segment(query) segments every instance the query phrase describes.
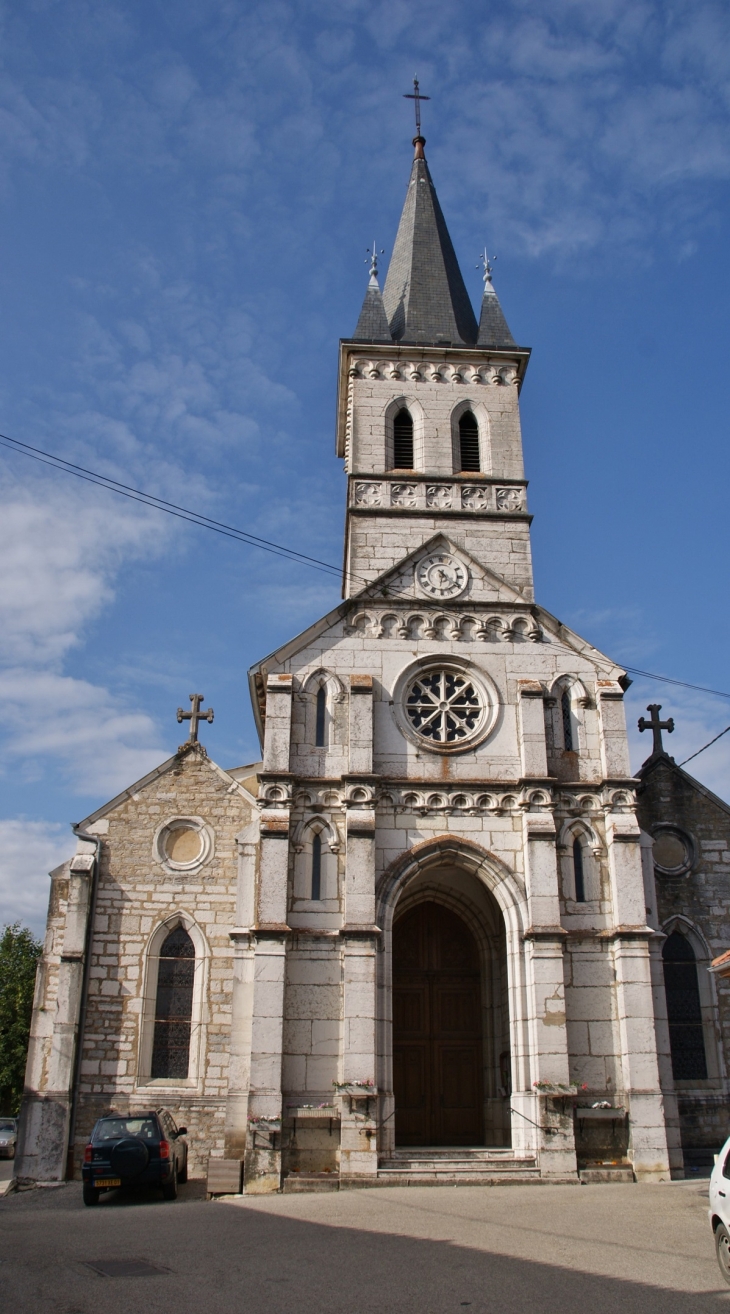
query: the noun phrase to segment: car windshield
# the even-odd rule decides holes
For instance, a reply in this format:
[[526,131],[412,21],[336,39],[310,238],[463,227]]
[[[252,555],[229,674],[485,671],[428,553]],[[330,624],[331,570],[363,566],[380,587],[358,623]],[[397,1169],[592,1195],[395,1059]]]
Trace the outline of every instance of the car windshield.
[[12,1120],[6,1120],[0,1120],[0,1132],[15,1132],[15,1122]]
[[92,1139],[95,1143],[104,1142],[129,1137],[135,1137],[150,1141],[158,1139],[159,1134],[155,1120],[151,1118],[130,1118],[116,1117],[102,1120],[95,1127]]

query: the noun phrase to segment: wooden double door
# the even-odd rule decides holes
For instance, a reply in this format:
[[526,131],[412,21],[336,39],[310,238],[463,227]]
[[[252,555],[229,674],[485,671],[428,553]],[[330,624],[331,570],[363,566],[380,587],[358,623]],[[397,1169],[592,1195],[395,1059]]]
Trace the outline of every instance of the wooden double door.
[[393,931],[393,1042],[396,1145],[405,1146],[456,1146],[483,1144],[481,972],[478,949],[471,931],[457,914],[434,902],[422,902],[396,920]]

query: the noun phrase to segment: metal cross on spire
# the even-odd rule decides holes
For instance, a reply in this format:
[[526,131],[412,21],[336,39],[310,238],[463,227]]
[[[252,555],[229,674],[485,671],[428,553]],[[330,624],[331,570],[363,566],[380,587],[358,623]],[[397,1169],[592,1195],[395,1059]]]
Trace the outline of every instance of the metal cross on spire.
[[653,733],[653,754],[660,754],[664,752],[662,740],[662,730],[672,733],[675,727],[673,718],[669,718],[665,721],[661,721],[659,716],[661,705],[654,704],[646,706],[651,715],[651,719],[640,717],[638,723],[639,732],[651,729]]
[[419,81],[415,75],[413,81],[414,93],[404,93],[404,98],[413,99],[415,103],[416,136],[421,138],[421,128],[420,105],[421,101],[430,100],[430,97],[422,94],[419,89]]
[[378,251],[375,240],[371,248],[367,248],[367,257],[365,263],[369,263],[370,267],[369,271],[371,280],[377,279],[378,269],[378,255],[384,254],[384,249],[382,248]]
[[181,708],[177,708],[177,722],[181,723],[186,720],[190,720],[190,734],[187,743],[198,743],[198,726],[200,721],[205,721],[212,723],[214,719],[214,709],[201,710],[201,705],[204,700],[204,694],[193,694],[189,696],[192,706],[191,711],[185,711]]

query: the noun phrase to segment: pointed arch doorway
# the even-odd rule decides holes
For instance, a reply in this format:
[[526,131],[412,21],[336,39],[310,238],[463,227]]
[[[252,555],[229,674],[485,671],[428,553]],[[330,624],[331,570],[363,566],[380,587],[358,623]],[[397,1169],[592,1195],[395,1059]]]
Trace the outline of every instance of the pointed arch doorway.
[[457,913],[434,901],[426,900],[416,904],[396,920],[393,929],[393,1059],[396,1145],[405,1146],[451,1146],[484,1144],[482,985],[479,949],[470,929]]

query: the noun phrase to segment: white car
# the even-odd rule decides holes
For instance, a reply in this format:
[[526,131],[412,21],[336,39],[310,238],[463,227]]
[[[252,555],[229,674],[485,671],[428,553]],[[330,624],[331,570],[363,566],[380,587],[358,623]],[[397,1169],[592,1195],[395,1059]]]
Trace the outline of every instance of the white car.
[[730,1138],[728,1138],[717,1157],[710,1179],[709,1197],[710,1203],[708,1214],[715,1237],[716,1252],[719,1266],[725,1280],[730,1286]]
[[0,1157],[14,1158],[17,1138],[17,1120],[14,1118],[0,1116]]

